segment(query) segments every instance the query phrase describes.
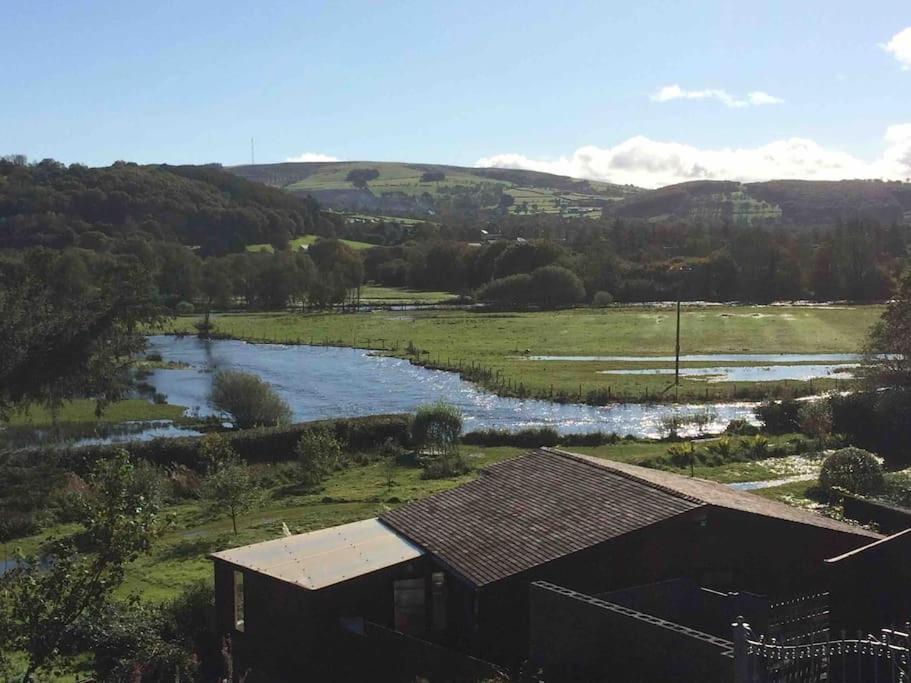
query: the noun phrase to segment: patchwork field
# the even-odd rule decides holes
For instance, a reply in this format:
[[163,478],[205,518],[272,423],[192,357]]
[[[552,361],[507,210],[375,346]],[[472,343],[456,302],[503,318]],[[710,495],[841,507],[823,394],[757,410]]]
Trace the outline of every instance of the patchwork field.
[[[674,354],[675,319],[672,308],[629,307],[598,310],[590,309],[516,313],[482,313],[470,311],[407,311],[337,314],[264,313],[219,315],[214,319],[221,333],[247,340],[321,344],[374,349],[432,367],[460,371],[465,377],[505,395],[534,396],[574,401],[605,402],[611,400],[714,400],[782,396],[836,387],[836,379],[770,382],[716,382],[704,377],[682,379],[679,389],[671,393],[668,388],[673,378],[666,375],[603,374],[610,371],[666,367],[669,363],[648,358]],[[881,314],[881,306],[686,306],[682,316],[681,354],[857,353],[862,349],[868,329]],[[632,362],[605,361],[531,360],[533,356],[578,356],[630,355],[642,358]],[[164,331],[191,331],[193,318],[179,318],[167,325]],[[686,362],[683,367],[707,367],[714,363]]]

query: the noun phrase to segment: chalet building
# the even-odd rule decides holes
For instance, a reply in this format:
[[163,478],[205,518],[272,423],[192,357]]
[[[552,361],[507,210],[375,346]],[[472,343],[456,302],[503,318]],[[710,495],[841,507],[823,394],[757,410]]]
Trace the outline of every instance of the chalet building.
[[[792,596],[814,594],[828,575],[826,559],[844,557],[883,538],[876,533],[711,482],[546,448],[489,467],[473,482],[400,507],[374,519],[213,553],[218,630],[230,638],[237,673],[251,672],[246,681],[355,680],[369,673],[371,680],[413,680],[417,673],[433,681],[480,679],[497,669],[514,670],[525,662],[548,664],[556,672],[563,657],[585,660],[574,647],[604,648],[605,641],[623,642],[593,628],[578,637],[568,637],[574,624],[600,624],[626,634],[683,623],[665,632],[669,649],[687,628],[712,657],[729,656],[730,621],[738,615],[773,624],[775,610]],[[716,673],[711,657],[708,674],[700,658],[690,679],[678,671],[675,680],[712,680]],[[547,680],[584,679],[595,671],[569,668]],[[837,565],[841,581],[850,581],[855,565],[847,558]]]

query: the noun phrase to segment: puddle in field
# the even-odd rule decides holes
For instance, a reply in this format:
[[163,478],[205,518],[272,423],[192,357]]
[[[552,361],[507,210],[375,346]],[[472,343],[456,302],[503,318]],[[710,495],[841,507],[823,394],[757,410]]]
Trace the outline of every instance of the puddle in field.
[[[699,378],[711,382],[753,382],[795,380],[807,381],[812,379],[827,378],[849,379],[853,377],[850,370],[857,367],[856,363],[844,364],[796,365],[732,366],[698,367],[681,367],[680,372],[681,377]],[[675,375],[675,368],[649,368],[647,369],[616,369],[599,371],[598,374],[630,375]]]

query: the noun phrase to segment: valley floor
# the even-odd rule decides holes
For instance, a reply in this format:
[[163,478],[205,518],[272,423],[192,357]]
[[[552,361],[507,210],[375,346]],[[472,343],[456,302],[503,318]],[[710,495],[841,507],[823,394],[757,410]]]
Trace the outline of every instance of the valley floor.
[[[460,372],[462,376],[502,395],[524,396],[593,403],[664,400],[715,401],[800,395],[843,386],[845,381],[833,378],[752,382],[710,381],[706,378],[683,378],[678,390],[669,390],[674,377],[666,375],[623,374],[616,371],[664,368],[670,363],[648,358],[673,355],[675,346],[675,315],[672,307],[628,307],[499,313],[468,311],[383,311],[352,313],[250,313],[217,315],[214,319],[219,333],[236,338],[264,342],[320,344],[371,349],[432,367]],[[684,307],[681,326],[681,354],[857,353],[862,349],[869,328],[883,311],[879,305],[857,306],[749,306],[709,305]],[[635,361],[590,360],[535,360],[535,356],[616,356],[638,356]],[[162,331],[191,333],[195,318],[181,316],[165,326]],[[685,368],[710,367],[713,362],[683,362]],[[725,364],[753,364],[746,361]]]

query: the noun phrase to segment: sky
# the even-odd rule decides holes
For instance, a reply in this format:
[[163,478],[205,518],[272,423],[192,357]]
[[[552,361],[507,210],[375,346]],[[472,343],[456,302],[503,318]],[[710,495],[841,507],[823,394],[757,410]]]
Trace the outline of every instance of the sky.
[[650,187],[693,179],[848,178],[911,178],[911,4],[908,0],[668,1],[523,1],[269,2],[189,0],[182,2],[0,0],[0,153],[97,165],[123,160],[145,163],[249,163],[253,137],[257,163],[321,159],[399,161],[525,168]]

